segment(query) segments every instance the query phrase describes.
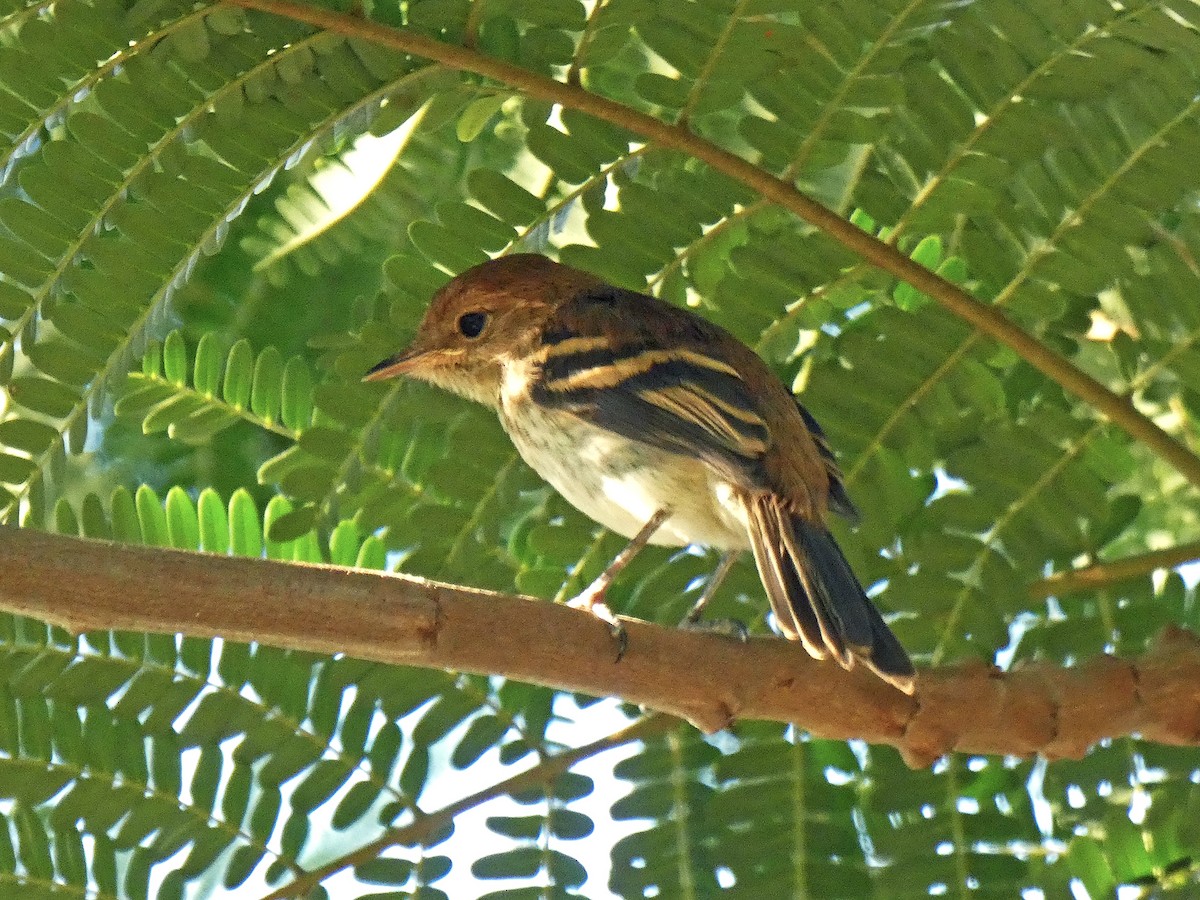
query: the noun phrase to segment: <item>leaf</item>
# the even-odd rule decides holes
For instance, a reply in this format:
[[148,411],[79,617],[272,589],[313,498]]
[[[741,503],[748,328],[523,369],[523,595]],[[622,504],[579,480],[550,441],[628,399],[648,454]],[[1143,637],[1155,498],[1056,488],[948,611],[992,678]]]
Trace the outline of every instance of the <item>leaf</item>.
[[12,399],[27,409],[61,419],[70,413],[78,399],[77,393],[66,385],[38,376],[16,376],[9,382],[9,392]]
[[223,391],[223,395],[236,409],[249,409],[254,377],[254,358],[249,342],[243,339],[233,344],[226,362]]
[[270,521],[267,532],[270,541],[285,542],[294,540],[309,532],[315,523],[317,512],[316,507],[306,506],[289,511]]
[[[239,9],[96,1],[8,8],[0,96],[8,189],[0,210],[0,382],[11,388],[0,429],[1,506],[11,524],[292,561],[322,559],[549,595],[594,576],[617,547],[519,462],[491,414],[429,388],[359,383],[369,366],[408,343],[430,298],[453,274],[496,253],[542,251],[612,282],[694,310],[751,345],[820,422],[863,521],[854,530],[832,522],[846,558],[919,660],[992,659],[1000,648],[1043,666],[1083,664],[1106,647],[1136,658],[1165,624],[1196,625],[1193,592],[1177,572],[1033,602],[1030,583],[1090,560],[1113,566],[1200,536],[1192,487],[1146,445],[1029,361],[1063,358],[1187,444],[1200,403],[1197,357],[1197,67],[1200,17],[1192,4],[685,3],[368,4],[367,18],[435,38],[430,59]],[[407,829],[419,798],[464,812],[356,872],[393,893],[447,897],[451,861],[520,878],[490,887],[490,895],[841,897],[974,893],[1002,897],[1185,891],[1195,847],[1195,749],[1132,739],[1097,745],[1083,760],[1028,761],[961,755],[912,771],[890,750],[816,739],[767,723],[738,723],[711,739],[681,728],[575,762],[571,752],[626,727],[625,711],[515,682],[238,643],[125,632],[70,634],[29,619],[2,618],[0,696],[0,870],[20,874],[18,891],[169,897],[275,888],[396,826]],[[780,179],[989,304],[1038,345],[1002,346],[793,213],[752,187],[751,168]],[[666,622],[679,618],[708,567],[694,552],[649,547],[614,587],[614,606]],[[532,770],[512,809],[486,809],[493,840],[480,844],[466,821],[514,772],[486,773],[485,757]],[[578,109],[579,89],[677,125],[658,134],[632,133]],[[715,599],[714,617],[761,618],[761,584],[744,562]],[[374,179],[334,214],[318,177],[366,174],[349,147],[377,154]],[[447,65],[462,46],[507,62],[514,79],[498,89]],[[473,767],[469,790],[444,777],[447,763]],[[549,95],[532,96],[521,74],[558,80]]]
[[476,139],[494,116],[510,97],[504,94],[480,97],[470,102],[460,114],[456,124],[456,133],[459,140],[464,143],[470,143]]
[[357,557],[360,543],[357,528],[352,521],[342,521],[335,527],[330,537],[330,562],[336,565],[353,566]]
[[208,332],[202,336],[197,346],[193,375],[193,383],[196,389],[210,399],[217,397],[221,387],[222,363],[223,354],[214,333]]
[[182,336],[178,331],[173,331],[167,336],[162,349],[162,371],[168,381],[183,388],[187,383],[188,367],[187,349]]
[[291,799],[293,808],[302,813],[307,813],[322,805],[337,791],[344,785],[351,774],[343,763],[332,760],[324,760],[317,763],[298,785]]
[[58,437],[57,430],[41,422],[19,418],[11,418],[0,423],[0,443],[30,454],[37,454],[45,451]]
[[177,486],[168,491],[165,507],[168,533],[171,546],[181,549],[194,550],[200,548],[200,532],[197,511],[191,500],[183,490]]
[[284,425],[296,431],[301,431],[308,427],[312,415],[313,395],[313,380],[307,368],[298,358],[292,358],[285,366],[282,379],[280,416]]
[[496,745],[508,730],[508,726],[495,717],[486,715],[473,719],[466,733],[456,746],[451,756],[451,762],[455,768],[464,769],[475,763],[486,751]]
[[332,824],[335,829],[344,830],[363,818],[371,805],[377,799],[380,790],[378,786],[370,783],[360,781],[352,786],[335,809],[332,820]]
[[360,880],[369,884],[394,885],[400,886],[405,884],[411,876],[414,866],[410,861],[396,858],[381,857],[359,865],[355,867],[355,876]]
[[168,521],[164,510],[155,492],[143,484],[135,493],[136,513],[140,528],[142,542],[148,545],[165,547],[170,546]]
[[544,203],[503,175],[485,168],[481,168],[474,171],[467,179],[472,195],[487,209],[500,219],[512,225],[520,225],[527,224],[545,213]]
[[471,247],[464,247],[459,236],[442,226],[428,221],[416,221],[409,226],[408,233],[413,243],[430,261],[444,266],[453,271],[461,271],[485,261],[488,257],[483,252]]
[[30,477],[34,470],[34,464],[32,460],[10,454],[0,453],[0,481],[12,484],[20,484]]
[[282,391],[283,363],[280,354],[272,347],[267,347],[259,356],[255,363],[251,391],[250,407],[254,413],[270,423],[278,421],[282,403],[281,397]]
[[231,498],[229,507],[230,541],[232,552],[236,555],[254,557],[262,556],[263,548],[263,535],[258,512],[253,500],[249,493],[243,489],[238,489]]
[[[920,241],[911,255],[912,260],[928,269],[936,271],[940,266],[943,252],[941,239],[936,235],[930,235]],[[926,303],[930,302],[930,298],[923,294],[905,281],[896,287],[893,296],[898,307],[907,312],[912,312]]]
[[354,565],[359,568],[385,571],[387,567],[386,545],[374,535],[370,535],[363,541]]

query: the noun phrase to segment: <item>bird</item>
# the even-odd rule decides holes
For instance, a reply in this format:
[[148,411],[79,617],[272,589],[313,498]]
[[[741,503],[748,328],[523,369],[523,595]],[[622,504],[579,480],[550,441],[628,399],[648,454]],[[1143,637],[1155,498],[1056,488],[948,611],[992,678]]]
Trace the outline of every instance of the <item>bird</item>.
[[608,586],[644,545],[705,546],[725,554],[687,621],[694,622],[735,559],[751,550],[778,629],[818,660],[832,659],[848,670],[860,663],[900,691],[912,694],[916,678],[909,656],[866,593],[828,528],[828,513],[857,518],[834,455],[820,425],[757,354],[729,332],[692,311],[642,293],[609,285],[600,277],[537,254],[517,252],[483,262],[454,277],[434,295],[410,345],[372,368],[364,378],[375,381],[401,376],[417,379],[494,409],[523,460],[580,512],[631,541],[602,574],[571,602],[621,629],[604,599]]

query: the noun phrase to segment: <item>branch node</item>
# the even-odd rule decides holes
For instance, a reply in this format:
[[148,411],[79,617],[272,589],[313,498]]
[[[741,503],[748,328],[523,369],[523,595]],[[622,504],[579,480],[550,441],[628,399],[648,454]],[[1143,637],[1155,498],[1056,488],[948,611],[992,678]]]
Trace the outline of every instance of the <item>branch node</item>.
[[1093,744],[1105,737],[1117,734],[1127,734],[1136,729],[1145,716],[1137,700],[1137,686],[1133,667],[1128,661],[1102,654],[1070,668],[1059,668],[1045,662],[1036,663],[1033,667],[1046,684],[1046,692],[1053,703],[1056,733],[1040,750],[1047,759],[1081,759]]
[[1139,690],[1138,697],[1146,724],[1142,730],[1145,738],[1172,745],[1194,745],[1200,735],[1200,638],[1177,626],[1167,625],[1157,636],[1149,649],[1138,661],[1129,663]]
[[435,585],[428,593],[433,612],[432,621],[429,627],[421,628],[418,633],[420,641],[425,649],[431,653],[437,650],[439,638],[444,622],[444,611],[440,591]]

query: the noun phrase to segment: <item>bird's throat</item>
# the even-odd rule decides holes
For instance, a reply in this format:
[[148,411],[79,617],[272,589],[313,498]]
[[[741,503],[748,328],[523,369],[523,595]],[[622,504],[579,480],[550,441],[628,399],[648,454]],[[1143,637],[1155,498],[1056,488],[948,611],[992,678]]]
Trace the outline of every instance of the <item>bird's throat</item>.
[[498,408],[500,401],[501,373],[498,365],[469,370],[458,367],[442,367],[425,371],[414,375],[427,383],[493,409]]

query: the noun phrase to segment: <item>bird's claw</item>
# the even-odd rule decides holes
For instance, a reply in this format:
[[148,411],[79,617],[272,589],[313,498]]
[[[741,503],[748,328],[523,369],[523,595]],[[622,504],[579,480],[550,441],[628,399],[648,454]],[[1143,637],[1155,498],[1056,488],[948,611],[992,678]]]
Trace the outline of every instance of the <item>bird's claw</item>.
[[628,648],[628,633],[624,625],[617,620],[609,624],[611,634],[617,646],[614,663],[619,663],[623,658]]
[[626,629],[619,619],[601,598],[591,592],[585,591],[565,604],[569,607],[586,611],[608,625],[611,635],[617,646],[617,650],[614,662],[620,662],[626,653],[628,646],[628,634]]
[[736,639],[742,643],[747,643],[750,634],[748,626],[740,620],[733,618],[702,620],[697,616],[688,615],[680,622],[678,627],[685,630],[716,634]]

